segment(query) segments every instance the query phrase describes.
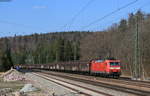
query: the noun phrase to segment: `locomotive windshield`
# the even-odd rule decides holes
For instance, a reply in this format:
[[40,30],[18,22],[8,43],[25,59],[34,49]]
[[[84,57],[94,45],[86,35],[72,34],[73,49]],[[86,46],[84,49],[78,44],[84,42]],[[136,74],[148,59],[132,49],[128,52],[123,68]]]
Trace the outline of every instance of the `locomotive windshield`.
[[121,64],[118,62],[110,62],[110,66],[119,66]]
[[103,60],[97,60],[94,62],[103,62]]

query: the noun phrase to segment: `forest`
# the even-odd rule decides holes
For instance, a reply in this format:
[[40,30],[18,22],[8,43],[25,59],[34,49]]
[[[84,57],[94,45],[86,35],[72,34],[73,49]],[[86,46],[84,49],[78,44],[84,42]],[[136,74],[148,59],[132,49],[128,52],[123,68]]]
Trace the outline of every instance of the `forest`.
[[0,38],[0,70],[3,71],[10,69],[10,67],[16,64],[47,64],[53,62],[80,60],[88,60],[101,57],[101,58],[112,57],[116,58],[121,60],[122,70],[123,68],[123,74],[127,74],[132,75],[133,73],[135,59],[136,37],[136,33],[138,30],[138,38],[139,36],[138,43],[138,51],[139,60],[138,58],[140,69],[140,73],[144,76],[150,76],[150,70],[149,72],[150,64],[150,58],[149,60],[150,54],[150,14],[145,13],[140,10],[135,13],[131,13],[129,14],[127,19],[122,19],[119,23],[113,24],[108,28],[102,31],[90,32],[92,31],[82,31],[60,32],[53,32],[42,34],[35,34],[23,36],[6,37]]

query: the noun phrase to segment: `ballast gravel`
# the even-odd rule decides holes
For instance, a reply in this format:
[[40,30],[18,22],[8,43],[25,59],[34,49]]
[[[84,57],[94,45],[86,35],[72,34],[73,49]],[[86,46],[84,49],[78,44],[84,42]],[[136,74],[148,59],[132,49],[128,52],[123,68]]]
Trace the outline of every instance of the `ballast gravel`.
[[42,78],[35,75],[31,73],[26,73],[25,75],[26,79],[33,83],[34,85],[43,90],[45,90],[43,91],[49,95],[46,96],[83,96],[83,95],[74,91],[64,87],[55,83]]
[[76,84],[82,86],[94,89],[95,90],[105,93],[115,96],[135,96],[135,95],[122,92],[115,90],[110,89],[102,87],[96,86],[89,84],[85,83],[72,80],[62,78],[55,76],[50,75],[50,77],[55,78],[68,82]]
[[25,75],[21,73],[14,69],[12,69],[6,72],[2,75],[1,74],[1,78],[3,78],[3,81],[9,82],[12,81],[24,81],[25,80],[24,76]]
[[[73,92],[73,91],[61,86],[50,81],[46,80],[31,73],[27,73],[26,76],[26,77],[35,82],[36,82],[36,86],[37,84],[41,89],[45,88],[43,89],[49,94],[51,95],[49,96],[81,96],[79,93],[75,92]],[[80,82],[75,81],[62,78],[54,76],[51,76],[62,80],[66,80],[65,81],[81,85],[82,86],[84,86],[98,90],[102,91],[101,92],[109,94],[115,96],[134,96],[134,95],[121,92],[112,90],[110,89],[105,88],[101,87],[94,86],[89,84],[87,84]]]

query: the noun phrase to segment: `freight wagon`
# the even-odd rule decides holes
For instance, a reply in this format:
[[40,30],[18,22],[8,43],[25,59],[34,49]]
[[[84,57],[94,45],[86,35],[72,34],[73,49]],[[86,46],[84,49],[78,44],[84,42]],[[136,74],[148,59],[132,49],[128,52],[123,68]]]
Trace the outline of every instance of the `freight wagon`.
[[121,74],[120,60],[118,60],[112,59],[114,60],[108,59],[104,60],[98,59],[92,59],[94,60],[86,61],[80,61],[64,62],[53,63],[47,64],[42,64],[26,65],[21,65],[21,68],[39,69],[41,69],[55,71],[71,72],[76,73],[87,73],[91,75],[96,75],[108,77],[119,78]]

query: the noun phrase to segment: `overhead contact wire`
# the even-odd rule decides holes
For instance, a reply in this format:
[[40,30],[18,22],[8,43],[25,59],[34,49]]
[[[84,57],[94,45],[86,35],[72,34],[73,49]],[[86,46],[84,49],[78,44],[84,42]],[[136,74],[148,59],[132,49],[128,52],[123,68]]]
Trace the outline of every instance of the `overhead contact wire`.
[[100,18],[96,20],[95,20],[87,25],[81,28],[82,30],[94,24],[103,20],[108,17],[121,10],[128,7],[133,4],[137,2],[138,1],[140,0],[135,0],[131,2],[113,11],[107,14]]

